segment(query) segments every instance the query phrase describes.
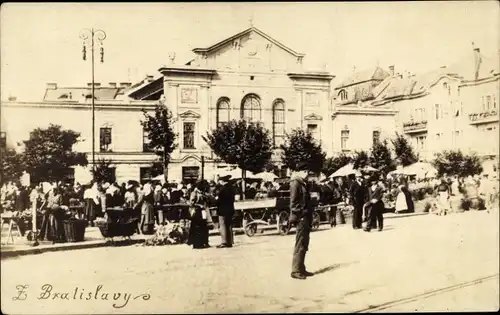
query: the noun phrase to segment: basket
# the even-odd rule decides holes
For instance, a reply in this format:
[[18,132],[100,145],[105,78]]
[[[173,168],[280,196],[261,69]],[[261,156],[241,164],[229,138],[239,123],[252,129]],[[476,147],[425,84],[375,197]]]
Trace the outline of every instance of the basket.
[[128,237],[132,235],[136,232],[138,219],[131,219],[126,222],[96,222],[96,226],[97,225],[103,237],[110,238],[120,236]]
[[86,227],[87,221],[85,220],[64,220],[63,223],[64,230],[66,241],[71,242],[79,242],[84,240],[85,229]]

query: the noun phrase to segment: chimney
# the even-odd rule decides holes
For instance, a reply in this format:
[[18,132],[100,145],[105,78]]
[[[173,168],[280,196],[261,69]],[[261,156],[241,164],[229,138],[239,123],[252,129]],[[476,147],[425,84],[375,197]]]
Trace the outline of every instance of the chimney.
[[150,82],[154,81],[154,76],[152,75],[146,75],[145,80],[146,82]]
[[17,97],[13,96],[9,96],[8,98],[8,102],[9,101],[15,102],[17,99]]
[[395,73],[395,67],[394,65],[390,65],[389,67],[389,71],[391,76],[394,77]]
[[126,88],[131,86],[132,84],[129,82],[120,82],[120,87]]
[[109,87],[116,88],[117,84],[116,82],[109,82]]
[[57,84],[55,83],[47,83],[46,86],[47,89],[56,90],[57,88]]
[[474,47],[474,76],[475,80],[478,80],[479,76],[479,72],[480,66],[482,60],[481,59],[480,48],[476,47]]

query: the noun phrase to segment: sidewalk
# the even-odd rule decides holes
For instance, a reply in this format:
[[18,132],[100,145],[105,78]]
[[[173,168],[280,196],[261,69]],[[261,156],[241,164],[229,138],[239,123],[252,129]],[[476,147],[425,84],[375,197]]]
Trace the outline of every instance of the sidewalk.
[[[53,244],[49,241],[41,241],[38,246],[35,247],[23,237],[14,237],[14,244],[4,245],[3,243],[6,242],[6,236],[2,232],[2,244],[0,248],[1,259],[26,255],[38,254],[46,252],[71,250],[92,248],[110,246],[104,238],[97,227],[90,227],[86,229],[85,236],[85,240],[82,242],[70,243],[59,243]],[[402,218],[407,217],[421,215],[425,215],[428,213],[420,213],[397,214],[389,213],[384,214],[384,219]],[[132,235],[130,244],[135,244],[143,242],[152,235]],[[234,230],[236,235],[241,235],[245,234],[243,228],[238,228]],[[273,230],[276,227],[274,225],[261,227],[263,231]],[[117,245],[128,244],[127,241],[123,241],[117,236],[116,241]],[[211,236],[215,236],[219,235],[218,230],[213,230],[208,234]]]

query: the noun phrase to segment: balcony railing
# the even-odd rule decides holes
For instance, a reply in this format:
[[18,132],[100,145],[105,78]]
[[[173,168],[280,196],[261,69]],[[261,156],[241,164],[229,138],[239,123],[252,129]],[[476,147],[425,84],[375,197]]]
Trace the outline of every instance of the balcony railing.
[[426,131],[427,129],[427,121],[416,121],[418,122],[410,121],[412,122],[407,122],[403,124],[403,130],[405,133],[409,133]]
[[471,124],[479,124],[493,122],[497,121],[499,119],[499,115],[498,111],[494,110],[489,110],[491,111],[486,111],[482,112],[469,114],[469,119]]

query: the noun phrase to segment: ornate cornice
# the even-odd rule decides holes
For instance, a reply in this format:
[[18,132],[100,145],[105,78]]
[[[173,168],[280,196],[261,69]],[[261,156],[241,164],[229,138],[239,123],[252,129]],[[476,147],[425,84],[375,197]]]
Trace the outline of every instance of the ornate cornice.
[[179,117],[184,119],[189,118],[193,118],[197,119],[201,118],[201,115],[198,113],[192,110],[188,110],[184,112],[179,114]]
[[323,120],[323,117],[320,115],[313,113],[311,114],[309,114],[304,117],[304,120],[309,120],[307,121],[314,120]]

